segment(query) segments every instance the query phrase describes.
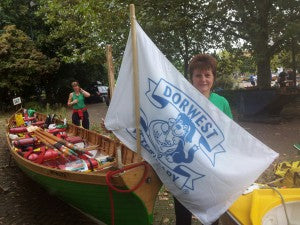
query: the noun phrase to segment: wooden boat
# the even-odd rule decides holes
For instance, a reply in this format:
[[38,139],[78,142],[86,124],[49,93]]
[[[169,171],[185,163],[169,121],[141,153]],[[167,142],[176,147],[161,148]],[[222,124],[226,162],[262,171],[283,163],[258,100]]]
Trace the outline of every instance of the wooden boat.
[[[300,225],[300,188],[282,188],[277,191],[273,189],[257,189],[250,193],[240,196],[237,200],[221,218],[222,224],[231,225]],[[284,205],[282,202],[281,195],[284,201]],[[287,216],[288,218],[290,223],[287,222]],[[286,208],[286,213],[285,210],[285,206]]]
[[[128,224],[133,225],[144,225],[152,224],[153,218],[153,210],[157,194],[161,187],[161,182],[151,166],[147,167],[142,163],[138,163],[138,155],[122,144],[108,137],[99,134],[93,131],[87,130],[72,124],[68,124],[67,133],[72,135],[81,137],[90,144],[99,146],[97,150],[103,154],[115,157],[116,155],[117,147],[121,149],[124,168],[129,167],[133,168],[125,171],[118,171],[116,167],[112,166],[91,172],[76,172],[57,169],[35,163],[17,154],[9,136],[9,129],[14,126],[15,120],[15,114],[8,119],[6,136],[11,155],[15,160],[18,165],[27,175],[47,189],[50,193],[55,195],[79,210],[93,218],[105,224],[112,224],[112,218],[114,219],[114,224],[124,225]],[[106,181],[109,171],[116,171],[117,174],[111,178],[111,185],[122,190],[129,190],[141,183],[139,188],[129,193],[122,193],[112,190],[112,198],[109,197],[109,188]],[[46,115],[37,113],[37,120],[42,121],[46,119]],[[145,182],[140,183],[143,177]],[[56,121],[59,123],[63,122],[58,120]],[[112,210],[114,211],[112,217]]]

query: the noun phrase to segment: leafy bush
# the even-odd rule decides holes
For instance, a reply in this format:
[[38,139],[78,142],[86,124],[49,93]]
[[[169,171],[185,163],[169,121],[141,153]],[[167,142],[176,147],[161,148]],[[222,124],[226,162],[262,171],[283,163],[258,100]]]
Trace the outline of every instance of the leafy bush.
[[56,58],[49,58],[37,49],[33,41],[21,30],[17,29],[15,25],[9,25],[4,27],[2,32],[0,34],[0,72],[1,76],[0,83],[0,96],[7,105],[11,104],[11,99],[17,96],[29,99],[30,96],[34,95],[41,96],[40,84],[41,80],[55,72],[59,67],[59,63]]
[[217,88],[221,89],[220,88],[224,90],[229,90],[234,88],[236,84],[236,80],[234,79],[232,75],[226,76],[225,75],[223,76],[217,77],[215,82],[214,86],[217,90]]
[[25,102],[24,107],[24,108],[28,109],[30,108],[36,110],[38,112],[44,112],[46,110],[45,105],[44,105],[40,103],[35,101],[30,101],[32,102]]

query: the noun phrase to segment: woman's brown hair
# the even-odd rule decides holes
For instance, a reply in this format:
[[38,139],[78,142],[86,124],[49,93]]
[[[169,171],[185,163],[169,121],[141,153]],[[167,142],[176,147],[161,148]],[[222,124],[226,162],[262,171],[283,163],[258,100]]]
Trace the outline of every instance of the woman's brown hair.
[[75,81],[71,83],[71,86],[74,87],[79,86],[79,83],[76,81]]
[[195,69],[205,70],[207,70],[211,69],[214,77],[214,79],[216,79],[216,75],[217,63],[216,59],[212,56],[207,54],[197,54],[199,55],[195,55],[191,60],[188,67],[188,71],[190,75],[190,79],[192,80],[193,72]]

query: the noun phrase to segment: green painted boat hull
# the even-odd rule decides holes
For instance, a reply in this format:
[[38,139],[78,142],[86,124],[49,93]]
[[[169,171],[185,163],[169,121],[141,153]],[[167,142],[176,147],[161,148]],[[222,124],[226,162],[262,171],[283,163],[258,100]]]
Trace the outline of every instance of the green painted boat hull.
[[[34,172],[19,164],[19,166],[28,176],[48,190],[49,193],[54,195],[71,205],[81,210],[81,211],[106,224],[111,224],[111,210],[108,187],[104,185],[99,185],[82,183],[63,180],[50,177]],[[153,220],[153,215],[148,213],[143,201],[134,193],[121,193],[113,192],[115,216],[115,225],[151,225]]]
[[[156,197],[162,184],[159,178],[151,167],[147,170],[143,168],[139,156],[124,145],[117,142],[106,136],[104,136],[93,131],[87,130],[69,123],[67,131],[71,136],[80,136],[87,142],[92,145],[97,145],[101,154],[115,156],[117,153],[117,149],[121,149],[122,155],[122,162],[125,167],[130,165],[130,169],[112,178],[112,184],[123,189],[130,189],[140,182],[145,171],[148,179],[137,189],[133,192],[127,193],[121,193],[113,191],[114,209],[114,217],[115,225],[151,225],[153,220],[153,210]],[[11,154],[21,169],[30,177],[45,188],[52,194],[91,217],[108,225],[111,225],[111,207],[108,187],[105,180],[107,171],[111,171],[109,167],[105,167],[94,173],[79,173],[61,170],[37,164],[25,159],[18,154],[9,137],[9,129],[14,126],[15,115],[12,115],[9,119],[6,126],[6,138]],[[46,115],[37,113],[37,120],[42,121],[46,120]],[[62,123],[62,121],[57,122]]]

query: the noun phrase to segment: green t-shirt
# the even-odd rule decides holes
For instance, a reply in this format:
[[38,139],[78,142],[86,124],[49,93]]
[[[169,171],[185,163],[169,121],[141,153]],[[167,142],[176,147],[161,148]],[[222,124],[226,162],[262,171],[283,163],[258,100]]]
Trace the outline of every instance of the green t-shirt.
[[78,103],[77,103],[72,106],[74,110],[75,109],[80,109],[85,108],[84,97],[84,96],[81,92],[78,96],[74,93],[76,92],[73,92],[72,99],[73,102],[75,99],[78,99]]
[[232,119],[233,118],[229,104],[227,100],[223,97],[215,93],[211,93],[209,99],[212,103],[222,111],[229,117]]

